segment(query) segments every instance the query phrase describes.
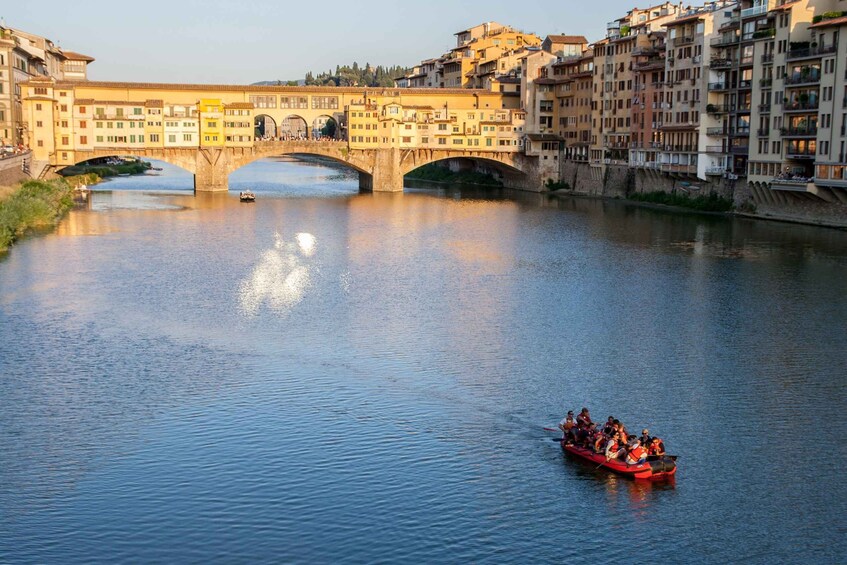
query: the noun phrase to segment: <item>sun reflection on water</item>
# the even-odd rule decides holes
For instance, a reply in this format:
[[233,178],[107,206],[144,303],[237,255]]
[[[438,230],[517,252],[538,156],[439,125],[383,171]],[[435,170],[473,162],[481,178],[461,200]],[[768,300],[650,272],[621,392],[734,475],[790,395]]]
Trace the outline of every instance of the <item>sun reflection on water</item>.
[[275,312],[284,313],[301,301],[311,282],[311,268],[306,260],[313,257],[316,251],[316,238],[310,233],[296,233],[294,242],[285,242],[279,233],[274,233],[274,246],[262,253],[261,258],[249,277],[242,281],[239,288],[240,305],[244,313],[252,315],[257,313],[263,305]]

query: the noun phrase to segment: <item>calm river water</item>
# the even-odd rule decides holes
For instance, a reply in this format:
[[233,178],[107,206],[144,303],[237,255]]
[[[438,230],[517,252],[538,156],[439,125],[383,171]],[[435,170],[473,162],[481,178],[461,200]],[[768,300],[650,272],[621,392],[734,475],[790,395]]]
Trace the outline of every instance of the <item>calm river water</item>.
[[[673,213],[592,200],[558,200],[539,195],[408,187],[404,194],[358,194],[356,178],[338,170],[282,160],[266,160],[233,174],[230,194],[194,198],[189,176],[165,165],[161,175],[120,179],[98,186],[87,207],[72,212],[54,233],[26,239],[0,260],[0,563],[185,562],[387,563],[756,562],[845,562],[847,499],[843,486],[847,358],[847,233],[804,226]],[[680,456],[676,484],[640,484],[567,459],[542,427],[555,425],[566,410],[586,406],[601,420],[612,414],[637,431],[646,425]],[[256,204],[240,204],[235,191],[250,187],[258,194]]]

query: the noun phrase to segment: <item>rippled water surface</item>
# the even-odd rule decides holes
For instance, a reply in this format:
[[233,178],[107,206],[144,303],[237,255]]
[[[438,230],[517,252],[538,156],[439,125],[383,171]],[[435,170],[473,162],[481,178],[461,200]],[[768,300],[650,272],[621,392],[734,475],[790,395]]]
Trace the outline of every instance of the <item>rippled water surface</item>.
[[[270,159],[236,172],[228,195],[192,196],[191,177],[165,165],[160,175],[105,182],[51,234],[25,240],[0,261],[0,562],[38,563],[263,561],[325,563],[348,562],[844,562],[847,502],[843,486],[847,359],[847,233],[803,226],[673,213],[589,200],[557,200],[538,195],[409,187],[404,194],[358,194],[356,177],[336,169]],[[555,425],[566,410],[586,406],[601,420],[612,413],[635,431],[646,425],[680,456],[675,484],[643,484],[621,479],[565,457],[542,427]],[[250,187],[258,194],[256,204],[240,204],[235,191]]]

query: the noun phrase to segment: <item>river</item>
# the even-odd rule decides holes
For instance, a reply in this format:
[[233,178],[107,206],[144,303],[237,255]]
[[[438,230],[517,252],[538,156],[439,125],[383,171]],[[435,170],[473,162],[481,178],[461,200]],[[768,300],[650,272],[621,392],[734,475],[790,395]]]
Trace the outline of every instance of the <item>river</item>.
[[[339,563],[782,562],[843,563],[847,498],[843,486],[847,359],[847,232],[807,226],[679,213],[594,200],[419,185],[399,194],[359,194],[355,175],[317,165],[274,158],[233,173],[230,194],[193,197],[190,176],[164,164],[159,176],[121,178],[102,184],[52,232],[20,241],[0,263],[0,563],[229,562]],[[585,406],[597,420],[613,414],[637,434],[646,425],[680,458],[674,484],[633,483],[566,458],[548,431],[569,410]],[[253,188],[257,203],[241,204],[236,190]]]

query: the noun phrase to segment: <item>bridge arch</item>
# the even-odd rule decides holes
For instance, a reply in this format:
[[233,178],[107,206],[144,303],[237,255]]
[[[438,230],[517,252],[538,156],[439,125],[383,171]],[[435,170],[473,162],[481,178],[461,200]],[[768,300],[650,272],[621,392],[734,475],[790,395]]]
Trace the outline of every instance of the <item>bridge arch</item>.
[[265,146],[259,144],[252,150],[245,150],[235,155],[230,162],[229,173],[262,159],[271,157],[304,155],[328,159],[350,168],[361,174],[370,175],[373,170],[373,160],[371,156],[361,151],[350,150],[345,142],[329,141],[318,142],[312,141],[290,141],[281,143],[269,143]]
[[307,120],[298,114],[290,114],[280,121],[279,136],[284,140],[289,140],[308,139],[309,133],[310,133]]
[[254,133],[256,139],[270,138],[271,139],[276,138],[278,134],[277,122],[270,115],[264,114],[259,114],[254,117]]
[[333,139],[337,139],[337,134],[339,131],[339,125],[336,119],[329,115],[320,115],[313,120],[312,127],[312,136],[316,139],[326,138]]
[[141,149],[135,151],[129,150],[103,149],[96,149],[92,151],[77,151],[73,153],[72,163],[56,168],[57,172],[61,171],[69,166],[75,166],[95,159],[114,158],[133,158],[143,160],[155,160],[164,162],[182,169],[192,174],[196,174],[196,149],[166,149],[151,150]]
[[494,176],[506,186],[519,186],[526,183],[528,175],[521,167],[519,156],[511,152],[486,152],[482,151],[470,152],[464,152],[460,155],[455,152],[444,150],[410,150],[401,155],[401,174],[404,176],[419,168],[437,163],[450,162],[459,163],[459,167],[479,164],[496,173]]

